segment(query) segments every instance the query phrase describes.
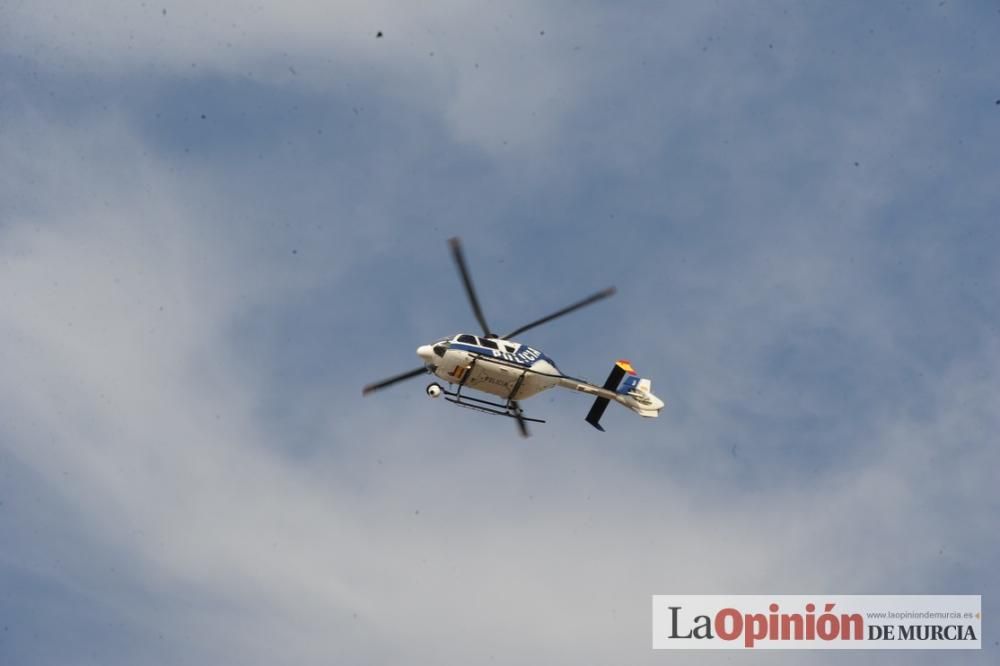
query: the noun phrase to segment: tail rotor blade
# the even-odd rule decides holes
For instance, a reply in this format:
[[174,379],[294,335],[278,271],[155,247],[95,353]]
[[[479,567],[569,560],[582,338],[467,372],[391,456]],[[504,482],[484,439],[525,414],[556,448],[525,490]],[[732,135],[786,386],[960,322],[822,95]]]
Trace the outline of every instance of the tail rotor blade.
[[458,237],[454,237],[449,240],[449,245],[454,259],[457,265],[472,308],[476,318],[483,330],[483,334],[490,337],[491,333],[487,324],[479,303],[465,262],[460,240]]
[[363,389],[363,395],[367,395],[371,393],[387,387],[402,381],[416,377],[429,371],[428,367],[422,366],[421,367],[365,386]]
[[574,311],[581,308],[613,295],[616,293],[615,287],[610,287],[589,296],[580,301],[555,312],[547,316],[525,325],[503,336],[502,339],[508,339],[521,333]]

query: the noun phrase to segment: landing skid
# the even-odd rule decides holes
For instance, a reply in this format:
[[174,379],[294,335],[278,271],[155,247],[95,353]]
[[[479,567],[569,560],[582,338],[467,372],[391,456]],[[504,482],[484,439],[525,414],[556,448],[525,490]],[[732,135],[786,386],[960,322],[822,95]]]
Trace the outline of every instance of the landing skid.
[[545,420],[525,417],[517,401],[513,399],[520,387],[526,375],[526,371],[519,376],[504,404],[464,395],[461,392],[466,382],[471,375],[477,359],[473,359],[463,376],[455,391],[450,391],[436,384],[429,385],[427,389],[428,395],[433,395],[432,389],[445,395],[446,400],[459,406],[490,414],[504,416],[515,419],[520,433],[522,437],[529,437],[526,422],[545,423]]
[[[461,394],[461,387],[456,391],[450,391],[442,386],[442,391],[447,401],[463,407],[486,413],[514,418],[519,418],[515,407],[509,399],[506,403],[493,402]],[[521,414],[520,419],[531,422],[545,423],[545,420],[528,417]]]

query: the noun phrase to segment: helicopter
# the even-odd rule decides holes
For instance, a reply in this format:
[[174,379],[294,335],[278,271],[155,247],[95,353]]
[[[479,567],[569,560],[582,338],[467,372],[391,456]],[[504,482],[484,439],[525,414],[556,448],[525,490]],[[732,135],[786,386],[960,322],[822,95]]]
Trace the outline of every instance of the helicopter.
[[[366,395],[427,373],[447,383],[447,389],[436,381],[426,385],[426,394],[433,399],[444,396],[447,401],[462,407],[515,419],[521,436],[529,437],[527,422],[546,423],[542,419],[526,417],[519,402],[551,388],[559,386],[596,397],[584,420],[603,433],[600,421],[608,404],[613,401],[644,417],[656,418],[665,403],[651,392],[651,380],[638,376],[628,360],[618,360],[602,386],[562,373],[551,358],[537,349],[513,340],[514,336],[615,294],[615,287],[610,287],[501,336],[491,332],[482,311],[465,261],[460,238],[454,237],[448,241],[473,312],[483,332],[479,335],[462,332],[418,347],[416,351],[423,363],[420,367],[365,386],[361,392]],[[469,389],[500,398],[491,400],[468,394]]]

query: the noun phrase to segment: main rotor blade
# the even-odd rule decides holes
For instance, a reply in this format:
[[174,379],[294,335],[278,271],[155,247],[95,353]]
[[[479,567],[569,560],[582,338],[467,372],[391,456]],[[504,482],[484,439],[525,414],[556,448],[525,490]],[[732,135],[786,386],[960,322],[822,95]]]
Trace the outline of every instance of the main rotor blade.
[[481,309],[472,283],[470,275],[465,263],[460,241],[458,237],[449,238],[449,244],[455,261],[459,270],[471,305],[476,318],[483,330],[484,335],[489,336],[491,333]]
[[515,418],[517,422],[518,428],[521,436],[525,438],[530,436],[526,423],[522,415],[522,412],[517,401],[510,400],[510,402],[513,409]]
[[610,296],[616,293],[615,287],[609,287],[565,308],[547,316],[525,325],[503,336],[502,339],[508,339],[523,332],[545,323]]
[[367,395],[373,392],[405,380],[427,373],[428,369],[422,365],[421,367],[381,381],[367,385],[363,389],[363,395]]

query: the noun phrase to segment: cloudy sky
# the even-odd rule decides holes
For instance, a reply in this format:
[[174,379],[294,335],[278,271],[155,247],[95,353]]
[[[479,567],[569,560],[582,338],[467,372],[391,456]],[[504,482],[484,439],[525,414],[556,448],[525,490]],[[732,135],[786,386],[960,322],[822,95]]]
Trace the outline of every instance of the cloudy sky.
[[[659,594],[983,594],[984,650],[947,656],[950,664],[995,664],[1000,634],[999,574],[1000,290],[1000,10],[994,2],[323,2],[2,0],[0,4],[0,664],[652,664],[701,662],[704,654],[651,652],[649,597]],[[512,423],[426,400],[421,379],[363,399],[362,384],[416,366],[416,346],[475,325],[445,245],[460,234],[489,320],[505,331],[613,283],[617,297],[523,336],[573,374],[601,382],[616,358],[629,358],[668,406],[655,422],[611,407],[601,434],[583,422],[589,400],[555,390],[524,403],[527,413],[549,420],[521,441]],[[940,663],[940,653],[738,654],[745,663]]]

